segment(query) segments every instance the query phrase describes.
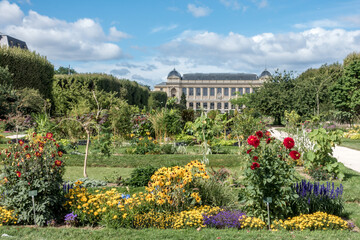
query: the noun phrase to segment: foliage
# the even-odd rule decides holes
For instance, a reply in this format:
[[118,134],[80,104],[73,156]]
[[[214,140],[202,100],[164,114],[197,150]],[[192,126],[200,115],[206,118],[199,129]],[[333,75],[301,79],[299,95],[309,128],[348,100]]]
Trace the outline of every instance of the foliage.
[[284,114],[286,122],[286,127],[289,129],[296,129],[298,124],[300,123],[300,115],[297,114],[296,111],[292,110],[291,112],[288,112],[286,109]]
[[183,93],[182,93],[180,101],[180,106],[184,109],[188,108],[187,107],[186,95]]
[[126,184],[130,186],[135,187],[147,186],[150,180],[152,175],[154,174],[157,169],[157,168],[154,167],[149,165],[150,166],[139,167],[135,168],[131,173],[131,174],[130,178],[126,180]]
[[192,122],[195,120],[195,112],[194,110],[190,108],[191,109],[186,109],[182,110],[181,114],[181,118],[183,122],[183,123]]
[[170,110],[165,110],[164,113],[164,118],[163,118],[165,130],[167,135],[172,136],[180,133],[182,129],[182,125],[180,113],[178,110],[172,109]]
[[166,92],[156,91],[152,91],[154,92],[150,92],[148,103],[148,107],[151,109],[156,109],[165,107],[167,100],[167,96]]
[[8,66],[2,67],[1,65],[0,68],[0,85],[8,86],[12,85],[12,75],[9,71]]
[[76,184],[76,182],[82,182],[82,187],[88,188],[101,187],[106,186],[108,182],[99,180],[88,178],[81,178],[75,181],[70,181],[66,183],[63,187],[68,188],[73,188]]
[[94,145],[94,149],[98,151],[105,156],[109,157],[111,156],[112,146],[112,135],[110,131],[110,128],[103,125],[98,128],[99,134],[98,134]]
[[4,166],[3,173],[5,183],[1,187],[1,191],[4,196],[1,200],[1,204],[9,209],[13,209],[18,216],[18,222],[27,224],[34,223],[32,202],[27,193],[31,190],[37,190],[37,195],[35,198],[36,204],[35,208],[36,216],[35,222],[39,225],[44,225],[47,220],[53,219],[59,216],[62,210],[63,198],[62,190],[60,187],[62,183],[62,177],[64,170],[64,163],[59,159],[63,153],[57,150],[57,145],[50,132],[45,137],[36,136],[30,140],[29,145],[26,145],[22,140],[6,149],[0,157]]
[[172,154],[176,153],[176,146],[173,144],[165,144],[161,145],[161,151],[165,154]]
[[151,137],[149,136],[145,137],[135,138],[132,140],[132,143],[135,147],[134,154],[143,154],[141,155],[148,154],[159,154],[161,150],[160,151],[160,146],[158,142]]
[[342,132],[338,130],[336,131],[326,132],[326,130],[322,128],[318,128],[320,129],[315,129],[308,135],[310,140],[314,145],[313,150],[308,151],[304,156],[305,158],[305,164],[306,168],[314,168],[322,166],[329,173],[340,179],[340,180],[344,178],[344,174],[340,171],[339,166],[337,159],[332,156],[334,145],[340,143]]
[[273,228],[281,230],[288,230],[292,231],[297,230],[331,230],[338,229],[344,230],[351,229],[351,225],[347,222],[339,217],[334,215],[328,214],[320,211],[312,214],[306,214],[295,217],[285,220],[274,221],[272,227]]
[[59,68],[55,70],[55,74],[77,74],[77,73],[73,68],[67,67],[60,66]]
[[[154,120],[158,119],[157,118],[161,118],[161,120],[164,120],[160,117],[164,116],[160,114],[151,114],[147,115],[141,114],[139,115],[135,115],[132,120],[132,136],[130,133],[130,137],[134,137],[134,136],[138,137],[149,136],[153,136],[155,135],[157,137],[162,132],[158,133],[159,129],[162,130],[162,124],[159,120],[155,125],[153,121]],[[157,113],[162,113],[162,111],[161,111]],[[158,127],[157,123],[158,124],[160,125]]]
[[262,87],[254,94],[250,94],[249,107],[253,107],[260,112],[265,115],[272,116],[274,119],[274,124],[278,125],[281,124],[281,120],[284,116],[285,109],[290,111],[293,105],[294,97],[294,86],[295,86],[293,74],[290,72],[283,72],[285,73],[276,72],[270,79],[264,82]]
[[250,216],[255,216],[264,219],[267,217],[266,204],[264,200],[268,198],[272,198],[272,203],[270,203],[270,217],[274,219],[284,218],[292,214],[292,210],[289,202],[294,199],[296,195],[292,193],[291,187],[295,179],[294,159],[300,158],[300,154],[296,151],[292,150],[295,144],[293,139],[289,138],[285,138],[283,143],[275,139],[269,137],[269,132],[265,133],[258,131],[255,136],[251,135],[247,140],[249,145],[247,151],[247,166],[245,170],[245,190],[244,192],[245,208]]
[[8,67],[9,72],[13,74],[12,79],[12,86],[16,89],[30,88],[37,89],[41,95],[45,98],[51,99],[51,90],[54,73],[54,66],[44,57],[34,52],[18,48],[0,47],[0,67]]
[[27,115],[45,112],[49,109],[51,104],[50,104],[49,100],[44,100],[39,91],[40,90],[28,88],[24,88],[22,89],[17,91],[20,100],[18,109],[24,114],[28,114]]
[[315,183],[308,182],[305,180],[303,180],[299,183],[294,184],[292,188],[294,192],[296,192],[299,197],[294,201],[294,209],[296,209],[296,214],[305,214],[314,213],[318,211],[324,212],[329,214],[333,214],[339,216],[341,215],[344,209],[342,196],[343,190],[342,184],[340,184],[340,187],[335,188],[334,183],[327,182],[326,185],[314,182]]
[[133,124],[132,119],[133,115],[139,111],[137,107],[131,106],[125,101],[124,100],[116,99],[112,105],[110,107],[108,111],[110,126],[114,136],[119,135],[122,137],[126,137],[124,136],[131,131],[132,125]]
[[53,131],[55,127],[55,123],[51,121],[50,117],[45,113],[35,113],[31,115],[35,123],[36,124],[33,132],[37,132],[39,134],[44,135],[48,132],[53,132]]
[[234,211],[226,210],[222,211],[221,210],[218,214],[211,216],[204,215],[204,223],[207,227],[211,227],[219,229],[230,228],[234,228],[241,229],[241,219],[246,216],[245,213],[242,212],[238,210]]
[[19,100],[19,96],[17,93],[17,91],[10,86],[0,84],[0,118],[5,118],[10,114],[15,113],[18,105]]
[[311,167],[308,169],[307,170],[308,174],[315,180],[318,181],[334,179],[335,178],[334,174],[329,173],[324,167],[320,165],[321,166],[314,167],[316,166]]
[[336,82],[332,88],[332,100],[335,107],[338,111],[338,117],[340,121],[350,123],[354,122],[354,118],[360,115],[360,89],[359,85],[360,81],[360,53],[354,53],[356,52],[350,54],[344,59],[343,74],[342,76],[338,78]]

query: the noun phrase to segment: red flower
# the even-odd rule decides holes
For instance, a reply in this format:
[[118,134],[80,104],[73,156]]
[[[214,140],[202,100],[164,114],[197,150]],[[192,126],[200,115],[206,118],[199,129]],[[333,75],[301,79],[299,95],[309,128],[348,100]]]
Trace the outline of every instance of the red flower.
[[254,143],[253,141],[253,145],[256,149],[259,145],[260,143],[260,140],[259,139],[255,139]]
[[20,178],[21,176],[21,172],[20,171],[16,171],[16,175]]
[[19,140],[20,147],[21,146],[25,143],[24,142],[23,140]]
[[46,138],[51,139],[52,139],[53,135],[53,134],[49,132],[46,134]]
[[62,165],[62,161],[59,160],[55,160],[55,165],[60,167]]
[[59,151],[58,152],[59,157],[62,157],[63,156],[63,152]]
[[52,154],[52,158],[55,158],[55,154]]
[[8,153],[7,157],[10,158],[11,154],[12,153]]
[[59,144],[56,144],[56,147],[59,148]]
[[302,155],[298,152],[294,150],[289,153],[289,154],[292,159],[296,160],[300,158],[301,156]]
[[271,136],[271,133],[268,131],[266,131],[265,134],[268,138],[269,137]]
[[34,137],[38,136],[37,135],[34,131],[33,136]]
[[249,149],[248,151],[247,149],[247,154],[249,154],[252,150],[253,149]]
[[25,151],[27,151],[29,147],[27,144],[24,148]]
[[256,162],[253,162],[251,166],[252,171],[253,170],[260,167],[260,164]]
[[32,156],[28,153],[25,155],[27,159],[30,159],[31,157]]
[[263,132],[261,131],[257,131],[256,134],[259,138],[262,138],[263,136]]
[[41,153],[37,151],[35,154],[37,157],[41,157]]
[[257,155],[256,157],[255,155],[253,158],[254,161],[257,161],[258,159]]
[[271,137],[267,138],[266,142],[268,145],[271,141],[271,138],[269,138]]
[[295,143],[293,139],[289,137],[288,137],[284,139],[283,144],[287,149],[290,149],[294,147]]
[[248,137],[247,141],[249,145],[253,145],[254,141],[258,138],[256,136],[252,135]]

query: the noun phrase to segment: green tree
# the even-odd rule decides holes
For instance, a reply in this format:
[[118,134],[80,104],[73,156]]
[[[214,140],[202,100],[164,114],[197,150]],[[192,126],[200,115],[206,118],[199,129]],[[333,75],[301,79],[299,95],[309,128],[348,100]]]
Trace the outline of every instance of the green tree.
[[167,102],[167,94],[165,92],[157,91],[153,91],[155,92],[151,92],[150,95],[148,103],[149,108],[154,109],[165,107],[165,106]]
[[344,59],[343,72],[342,78],[340,76],[332,88],[332,97],[333,103],[338,112],[337,111],[337,116],[341,122],[347,122],[351,124],[355,118],[359,116],[360,112],[360,53],[351,53]]
[[55,74],[77,74],[77,73],[73,68],[67,67],[60,66],[56,71],[55,69]]
[[182,93],[180,101],[180,106],[184,109],[188,108],[186,106],[187,102],[186,99],[186,95],[183,93]]
[[281,119],[283,118],[285,110],[291,111],[293,104],[294,96],[293,98],[294,86],[294,78],[292,72],[282,72],[284,73],[276,72],[269,80],[265,81],[262,87],[258,90],[256,94],[249,94],[250,101],[249,102],[250,107],[253,107],[261,113],[265,115],[272,116],[274,119],[274,124],[281,124]]

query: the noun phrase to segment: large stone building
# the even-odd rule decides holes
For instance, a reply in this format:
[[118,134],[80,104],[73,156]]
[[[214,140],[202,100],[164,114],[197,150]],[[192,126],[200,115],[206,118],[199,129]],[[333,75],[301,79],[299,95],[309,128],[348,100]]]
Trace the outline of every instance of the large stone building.
[[4,46],[11,47],[18,47],[24,49],[28,49],[26,43],[26,42],[20,40],[10,36],[3,34],[0,31],[0,47]]
[[222,112],[227,112],[232,109],[237,108],[229,102],[231,98],[236,97],[238,92],[241,95],[247,93],[251,93],[261,86],[265,80],[271,76],[270,72],[265,69],[258,78],[257,74],[237,73],[203,73],[183,74],[183,76],[177,71],[174,68],[168,75],[167,82],[163,82],[155,86],[155,91],[162,91],[167,93],[168,97],[175,97],[180,100],[182,93],[186,94],[187,107],[196,110],[201,109],[205,111],[214,110],[219,110]]

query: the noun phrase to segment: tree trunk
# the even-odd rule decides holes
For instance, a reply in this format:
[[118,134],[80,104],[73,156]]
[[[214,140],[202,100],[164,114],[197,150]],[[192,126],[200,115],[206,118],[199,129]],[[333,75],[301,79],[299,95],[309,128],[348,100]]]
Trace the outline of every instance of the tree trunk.
[[88,177],[86,169],[87,169],[87,164],[88,152],[90,140],[90,132],[86,127],[85,130],[87,134],[87,139],[85,152],[84,167],[83,174],[86,179]]

